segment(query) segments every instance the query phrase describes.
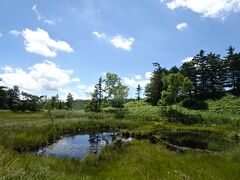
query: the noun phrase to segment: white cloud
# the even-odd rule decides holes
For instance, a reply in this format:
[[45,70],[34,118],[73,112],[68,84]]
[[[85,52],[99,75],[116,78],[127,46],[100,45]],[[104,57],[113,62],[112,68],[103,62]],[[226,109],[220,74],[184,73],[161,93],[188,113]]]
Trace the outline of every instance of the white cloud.
[[16,68],[9,66],[5,66],[1,68],[4,72],[0,74],[0,78],[4,81],[0,83],[2,85],[11,88],[15,85],[19,86],[20,90],[27,92],[41,95],[46,94],[51,94],[58,93],[60,99],[65,100],[68,94],[69,93],[73,94],[74,99],[90,99],[90,92],[93,92],[94,85],[90,85],[88,86],[81,83],[79,78],[72,78],[73,72],[72,70],[64,69],[61,68],[54,63],[50,61],[44,61],[44,62],[36,64],[30,67],[26,71],[20,68]]
[[3,35],[0,31],[0,37],[4,36]]
[[124,37],[118,34],[119,35],[117,35],[113,37],[112,37],[110,41],[112,45],[113,45],[117,48],[120,48],[124,50],[129,51],[132,49],[132,46],[135,40],[135,39],[131,37],[127,38]]
[[6,86],[11,87],[15,85],[18,85],[21,89],[31,91],[52,90],[58,90],[58,88],[62,87],[70,83],[71,79],[70,75],[74,72],[70,70],[65,70],[60,68],[55,64],[53,62],[47,61],[42,62],[44,63],[39,63],[34,65],[27,70],[29,71],[24,71],[23,69],[19,68],[15,68],[8,66],[3,67],[4,73],[0,74],[0,78],[2,78],[3,79]]
[[46,57],[54,57],[56,56],[58,51],[62,51],[65,52],[70,53],[74,51],[70,45],[67,42],[63,41],[53,40],[55,39],[50,38],[48,32],[42,29],[39,28],[35,31],[27,28],[21,32],[16,30],[14,30],[10,31],[10,33],[16,36],[20,35],[24,38],[25,50],[31,53],[35,53]]
[[79,83],[80,81],[80,79],[78,78],[73,78],[72,81],[73,82]]
[[75,87],[71,87],[61,88],[59,90],[59,95],[60,99],[61,99],[65,100],[68,94],[70,93],[72,94],[74,99],[89,99],[91,98],[90,93],[91,92],[93,91],[94,86],[92,85],[88,86],[84,85],[79,85]]
[[108,36],[104,33],[101,33],[97,31],[93,31],[95,32],[91,33],[99,39],[105,39],[105,41],[109,43],[115,47],[118,48],[128,51],[132,50],[132,46],[135,41],[136,40],[132,37],[126,38],[119,34],[118,34],[114,36]]
[[240,0],[170,0],[172,1],[167,1],[167,4],[168,8],[173,10],[179,8],[184,8],[192,10],[192,11],[200,14],[204,17],[217,18],[224,19],[227,14],[231,12],[235,12],[236,13],[240,12]]
[[136,74],[135,79],[140,80],[142,79],[141,75],[137,75]]
[[0,68],[6,72],[13,72],[14,69],[12,67],[8,66],[3,66],[5,67]]
[[145,78],[141,78],[143,77],[140,75],[136,75],[133,77],[124,77],[123,79],[123,83],[128,86],[132,88],[137,88],[138,84],[139,85],[143,88],[150,82],[150,79],[149,79],[152,73],[148,72],[145,73]]
[[188,26],[188,24],[184,22],[177,24],[176,28],[181,31],[187,28]]
[[183,58],[182,63],[184,63],[191,62],[193,58],[194,57],[188,57],[184,59]]
[[46,17],[42,16],[40,12],[38,11],[37,6],[39,5],[36,4],[34,5],[33,5],[32,9],[36,15],[38,20],[42,21],[47,24],[52,25],[56,25],[56,21],[52,19],[47,19]]
[[105,33],[102,33],[95,31],[94,30],[93,35],[94,35],[98,38],[106,38],[106,37]]
[[148,79],[150,79],[152,76],[152,72],[146,72],[145,74],[145,78]]
[[18,36],[22,34],[20,31],[16,30],[10,30],[9,33],[15,36]]

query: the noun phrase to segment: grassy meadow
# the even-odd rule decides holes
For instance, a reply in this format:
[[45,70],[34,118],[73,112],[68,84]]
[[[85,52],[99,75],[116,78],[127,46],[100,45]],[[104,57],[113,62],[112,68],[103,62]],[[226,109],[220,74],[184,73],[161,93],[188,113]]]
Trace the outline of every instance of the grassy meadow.
[[76,111],[57,110],[52,112],[53,120],[52,122],[46,112],[38,112],[34,113],[28,112],[23,113],[19,112],[15,113],[8,111],[0,111],[0,179],[240,179],[240,145],[236,145],[228,150],[216,152],[200,152],[193,150],[183,153],[171,151],[163,144],[158,142],[155,145],[148,140],[134,140],[119,146],[116,144],[108,145],[98,156],[94,155],[89,155],[83,160],[67,158],[46,157],[33,155],[32,150],[56,141],[61,135],[72,133],[76,134],[85,130],[92,129],[113,129],[134,135],[144,136],[145,135],[153,134],[159,131],[188,131],[213,133],[223,137],[238,141],[240,140],[240,109],[238,106],[239,99],[232,96],[228,96],[218,100],[206,101],[208,108],[203,110],[184,108],[181,104],[163,109],[160,107],[153,107],[142,101],[127,103],[125,107],[126,115],[124,119],[116,119],[114,115],[106,110],[100,113],[93,113],[74,110]]

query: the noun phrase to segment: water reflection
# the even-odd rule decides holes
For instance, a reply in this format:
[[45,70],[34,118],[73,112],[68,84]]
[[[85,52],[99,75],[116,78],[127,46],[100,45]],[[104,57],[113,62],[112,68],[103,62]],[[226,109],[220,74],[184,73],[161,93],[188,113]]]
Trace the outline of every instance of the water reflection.
[[110,144],[118,140],[120,140],[123,142],[131,141],[133,139],[131,138],[123,138],[121,134],[120,133],[108,132],[93,132],[93,131],[86,134],[81,134],[73,136],[70,136],[64,137],[55,143],[48,146],[39,150],[37,153],[39,155],[51,156],[62,157],[75,158],[82,159],[88,155],[89,153],[98,155],[104,147],[108,144]]

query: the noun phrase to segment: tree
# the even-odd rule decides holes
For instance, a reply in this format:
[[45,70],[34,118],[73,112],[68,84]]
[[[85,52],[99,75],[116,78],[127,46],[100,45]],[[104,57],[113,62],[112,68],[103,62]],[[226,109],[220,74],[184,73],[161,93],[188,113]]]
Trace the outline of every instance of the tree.
[[22,97],[20,110],[21,109],[23,111],[29,110],[32,111],[36,111],[38,109],[38,105],[41,98],[42,97],[40,97],[30,94],[23,92],[21,93]]
[[103,81],[105,83],[105,87],[104,91],[107,95],[107,98],[112,98],[112,96],[114,92],[115,87],[120,83],[120,79],[116,74],[112,73],[108,73],[107,72],[106,77]]
[[[7,95],[7,88],[3,86],[0,86],[0,109],[7,109],[8,108],[7,97],[8,93]],[[1,77],[0,80],[1,81],[2,81]]]
[[19,88],[18,86],[14,86],[13,89],[9,89],[8,92],[8,105],[10,110],[15,111],[19,110],[20,106],[20,93]]
[[136,90],[137,90],[136,94],[137,96],[137,100],[140,100],[141,98],[141,93],[142,89],[139,83],[138,86]]
[[116,109],[116,114],[117,118],[123,118],[124,116],[124,112],[123,110],[125,101],[128,95],[128,90],[127,86],[125,86],[120,83],[118,83],[113,90],[113,99],[112,104],[113,102],[113,107],[117,108]]
[[51,99],[51,105],[52,109],[58,109],[59,107],[59,98],[58,93],[56,96],[52,96]]
[[67,97],[66,104],[66,105],[68,109],[72,109],[73,101],[73,97],[71,93],[69,93]]
[[162,92],[162,97],[160,102],[164,105],[166,105],[175,103],[175,105],[178,101],[182,100],[189,95],[193,88],[192,82],[186,77],[179,73],[174,74],[174,73],[167,75],[164,79],[164,86],[166,90]]
[[163,77],[166,75],[167,71],[166,69],[162,68],[161,68],[160,64],[156,63],[153,63],[153,65],[155,68],[155,69],[151,78],[150,81],[149,85],[146,86],[145,90],[145,94],[147,97],[147,101],[151,103],[154,106],[156,106],[158,102],[161,98],[161,93],[163,90]]
[[206,70],[208,78],[206,86],[207,88],[208,95],[209,95],[212,97],[217,97],[223,93],[224,91],[223,87],[224,81],[224,74],[223,63],[220,57],[220,55],[217,55],[213,53],[209,53],[206,57],[207,70]]
[[183,63],[183,64],[180,68],[180,73],[184,76],[191,80],[192,83],[194,87],[194,95],[198,94],[197,93],[196,91],[197,87],[197,74],[196,63],[195,65],[194,61],[191,61],[187,62]]
[[123,110],[125,101],[128,95],[128,88],[125,86],[121,84],[121,80],[116,74],[112,73],[108,73],[107,72],[106,77],[103,81],[105,84],[105,86],[104,91],[106,95],[105,99],[112,105],[112,107],[116,108],[116,115],[118,118],[122,118],[124,116],[124,112]]
[[199,54],[196,55],[193,59],[194,65],[196,68],[196,73],[197,89],[196,89],[199,96],[205,98],[207,93],[207,82],[208,78],[207,63],[206,59],[205,52],[204,50],[200,50]]
[[168,72],[169,74],[174,73],[178,73],[180,71],[178,67],[177,66],[173,66],[171,69],[170,68]]
[[235,51],[234,47],[230,46],[227,50],[227,56],[225,57],[224,64],[226,71],[226,78],[225,87],[230,88],[234,93],[239,94],[240,94],[240,54],[233,51]]
[[[89,110],[95,112],[99,112],[101,111],[101,107],[103,96],[102,82],[103,82],[101,77],[100,76],[99,81],[94,87],[94,90],[92,94],[91,92],[91,97],[92,97],[90,102],[88,104],[87,108],[89,108]],[[110,87],[109,90],[110,92],[111,90],[111,94],[113,93],[111,89],[110,91]],[[110,94],[109,98],[111,96]]]

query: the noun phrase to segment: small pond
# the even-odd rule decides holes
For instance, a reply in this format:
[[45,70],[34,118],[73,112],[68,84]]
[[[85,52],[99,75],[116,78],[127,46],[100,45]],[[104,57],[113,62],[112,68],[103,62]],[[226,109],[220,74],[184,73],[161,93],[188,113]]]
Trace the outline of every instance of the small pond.
[[62,157],[64,157],[82,159],[88,155],[89,154],[99,154],[104,147],[108,144],[110,144],[117,141],[127,142],[132,140],[132,138],[131,137],[125,138],[124,139],[120,133],[108,132],[104,132],[98,133],[100,132],[96,133],[90,133],[80,134],[72,136],[67,136],[63,137],[55,143],[52,144],[46,147],[42,148],[35,153],[38,155]]
[[235,146],[234,142],[221,136],[214,134],[209,133],[189,132],[162,132],[159,136],[160,139],[168,143],[169,143],[167,147],[173,150],[177,148],[175,147],[184,147],[192,149],[208,150],[213,151],[222,151],[227,150]]
[[[83,159],[89,154],[93,154],[98,155],[103,149],[106,145],[111,144],[117,142],[127,142],[132,141],[133,137],[128,134],[124,134],[113,132],[100,132],[92,131],[80,134],[64,136],[54,143],[38,150],[35,154],[39,155],[48,156]],[[160,132],[155,136],[147,136],[135,137],[136,140],[149,139],[153,143],[159,142],[159,141],[164,143],[168,149],[181,152],[185,152],[190,149],[204,150],[209,151],[224,151],[229,149],[235,147],[236,144],[234,142],[224,138],[224,137],[209,133],[189,132]],[[153,138],[157,136],[157,140]]]

